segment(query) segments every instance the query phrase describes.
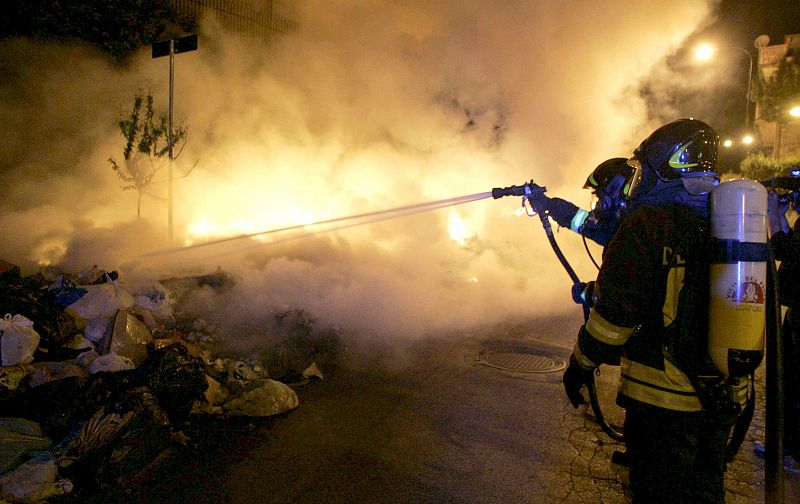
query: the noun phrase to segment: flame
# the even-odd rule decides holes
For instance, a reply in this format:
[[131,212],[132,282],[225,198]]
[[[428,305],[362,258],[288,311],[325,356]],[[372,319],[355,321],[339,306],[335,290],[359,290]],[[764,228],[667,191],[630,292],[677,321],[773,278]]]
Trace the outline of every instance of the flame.
[[449,216],[448,228],[450,238],[461,246],[465,246],[467,240],[475,235],[474,233],[470,233],[465,222],[456,210],[451,210]]
[[[217,206],[208,206],[188,224],[184,241],[186,247],[196,242],[208,239],[242,235],[248,235],[296,225],[307,226],[321,219],[314,212],[306,208],[274,208],[269,211],[253,212],[252,218],[246,219],[231,214],[230,204],[221,204]],[[255,239],[266,239],[266,237],[255,235]]]

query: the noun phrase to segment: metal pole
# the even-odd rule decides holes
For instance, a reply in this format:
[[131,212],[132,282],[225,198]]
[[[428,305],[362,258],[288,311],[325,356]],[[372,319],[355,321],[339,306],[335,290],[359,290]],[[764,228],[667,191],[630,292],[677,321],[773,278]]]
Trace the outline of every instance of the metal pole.
[[784,458],[783,454],[784,406],[783,378],[784,374],[784,347],[781,323],[781,309],[777,289],[777,273],[774,260],[771,252],[768,264],[766,324],[767,324],[766,341],[765,454],[765,502],[772,504],[783,504],[785,499]]
[[170,244],[173,240],[173,162],[174,158],[173,153],[173,101],[174,79],[175,40],[170,38],[169,92],[168,136],[169,156],[169,171],[168,194],[168,236]]
[[748,81],[746,98],[745,129],[745,133],[749,133],[749,115],[751,96],[753,76],[753,57],[747,49],[741,48],[747,55],[749,59],[749,64]]

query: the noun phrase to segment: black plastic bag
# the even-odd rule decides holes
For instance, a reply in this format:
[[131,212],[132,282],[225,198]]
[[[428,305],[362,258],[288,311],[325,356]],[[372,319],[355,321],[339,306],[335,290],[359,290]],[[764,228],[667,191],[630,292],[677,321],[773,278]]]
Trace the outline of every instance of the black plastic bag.
[[178,425],[188,418],[194,401],[203,399],[203,394],[208,386],[205,377],[204,366],[201,360],[190,355],[187,348],[181,344],[177,343],[155,350],[151,350],[147,357],[138,369],[144,375],[146,383],[154,393],[160,405],[164,408],[173,424]]

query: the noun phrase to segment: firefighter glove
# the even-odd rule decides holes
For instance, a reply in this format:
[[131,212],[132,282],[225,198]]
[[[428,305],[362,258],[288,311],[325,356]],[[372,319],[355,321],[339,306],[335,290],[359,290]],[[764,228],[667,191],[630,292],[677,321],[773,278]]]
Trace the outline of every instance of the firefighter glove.
[[581,391],[584,385],[592,383],[593,379],[593,370],[585,368],[579,364],[573,353],[571,356],[569,364],[563,375],[563,382],[566,394],[572,404],[576,409],[587,401]]
[[[534,191],[529,197],[528,195],[528,200],[532,207],[535,212],[543,214],[548,212],[550,207],[550,198],[543,192]],[[534,187],[541,189],[539,185]]]
[[595,297],[595,281],[590,281],[588,282],[581,282],[572,286],[572,293],[573,299],[577,304],[586,305],[590,308],[594,305]]

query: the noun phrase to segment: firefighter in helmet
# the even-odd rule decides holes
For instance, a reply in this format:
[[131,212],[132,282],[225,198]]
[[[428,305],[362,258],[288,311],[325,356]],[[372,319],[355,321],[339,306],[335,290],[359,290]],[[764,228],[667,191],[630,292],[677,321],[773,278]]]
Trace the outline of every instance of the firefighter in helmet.
[[547,205],[548,215],[554,219],[560,226],[568,228],[590,239],[603,246],[607,245],[617,226],[620,215],[625,206],[628,193],[634,172],[633,168],[627,164],[627,158],[611,158],[599,164],[587,178],[584,188],[592,190],[597,199],[595,206],[591,211],[583,210],[570,202],[560,198],[548,198]]
[[[782,201],[774,190],[769,195],[770,244],[776,259],[780,261],[780,267],[778,271],[779,303],[787,308],[782,322],[783,342],[784,346],[782,350],[784,375],[784,450],[787,472],[800,475],[800,218],[796,219],[792,227],[786,215],[792,206],[796,212],[800,210],[796,193]],[[789,176],[800,177],[800,167],[790,170]],[[756,449],[763,453],[763,444],[757,443]]]
[[[576,408],[585,401],[580,389],[589,382],[595,368],[601,364],[622,365],[618,403],[627,410],[624,429],[630,472],[630,487],[634,503],[686,503],[724,502],[724,478],[726,441],[736,415],[705,409],[692,379],[669,358],[663,349],[664,336],[676,320],[679,294],[684,286],[684,269],[699,253],[696,247],[708,214],[708,194],[719,181],[716,171],[718,135],[707,123],[693,119],[681,119],[658,128],[638,146],[628,164],[633,170],[626,197],[636,203],[629,206],[614,235],[604,250],[603,261],[596,283],[596,300],[586,324],[581,328],[563,380],[567,396]],[[744,402],[744,388],[738,387],[734,401]],[[695,311],[708,310],[697,301]]]

